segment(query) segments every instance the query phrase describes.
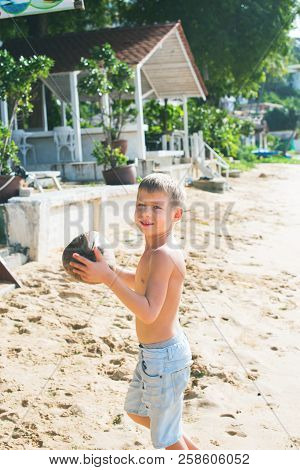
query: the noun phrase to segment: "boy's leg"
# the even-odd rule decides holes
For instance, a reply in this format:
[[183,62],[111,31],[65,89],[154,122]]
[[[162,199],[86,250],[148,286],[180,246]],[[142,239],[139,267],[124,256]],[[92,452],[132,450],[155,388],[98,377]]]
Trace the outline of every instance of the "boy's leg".
[[[131,413],[127,413],[129,417],[137,423],[142,425],[150,429],[150,420],[149,416],[142,416]],[[184,433],[182,437],[186,445],[186,447],[175,447],[177,448],[173,447],[181,441],[181,440],[171,446],[165,448],[170,450],[181,449],[188,449],[199,450],[199,449]]]
[[189,448],[186,443],[183,437],[183,435],[178,441],[170,446],[165,447],[166,450],[174,450],[189,449]]

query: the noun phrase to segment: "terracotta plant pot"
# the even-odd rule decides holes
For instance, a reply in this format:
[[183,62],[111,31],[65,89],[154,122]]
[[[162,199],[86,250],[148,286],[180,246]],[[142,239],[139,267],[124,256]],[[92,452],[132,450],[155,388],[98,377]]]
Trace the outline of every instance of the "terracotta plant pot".
[[[19,191],[20,185],[24,180],[22,177],[18,176],[0,175],[0,203],[5,203],[12,197],[19,196]],[[7,185],[8,181],[11,181]]]
[[121,151],[125,156],[128,148],[128,141],[125,139],[119,139],[121,140],[116,140],[112,142],[111,147],[114,148],[120,148]]
[[108,170],[103,170],[102,173],[106,184],[111,185],[120,185],[135,184],[137,175],[136,171],[136,167],[133,163],[129,165],[116,167]]

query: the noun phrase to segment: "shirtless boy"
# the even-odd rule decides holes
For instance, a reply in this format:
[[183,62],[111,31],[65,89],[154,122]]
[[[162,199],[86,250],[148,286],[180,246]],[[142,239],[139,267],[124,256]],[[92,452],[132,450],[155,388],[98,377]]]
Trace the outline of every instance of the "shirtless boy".
[[138,189],[135,213],[135,223],[145,236],[145,248],[135,272],[120,268],[111,269],[103,258],[99,250],[95,249],[96,263],[76,254],[72,255],[83,265],[74,262],[70,263],[85,282],[106,284],[129,310],[135,314],[137,336],[139,341],[139,357],[126,396],[124,409],[134,421],[150,429],[153,448],[164,448],[169,450],[186,449],[198,449],[183,431],[182,422],[183,395],[190,378],[190,367],[193,361],[188,340],[179,322],[178,312],[185,274],[184,255],[175,243],[172,233],[174,224],[182,218],[184,198],[183,189],[170,176],[160,173],[147,175],[141,182]]

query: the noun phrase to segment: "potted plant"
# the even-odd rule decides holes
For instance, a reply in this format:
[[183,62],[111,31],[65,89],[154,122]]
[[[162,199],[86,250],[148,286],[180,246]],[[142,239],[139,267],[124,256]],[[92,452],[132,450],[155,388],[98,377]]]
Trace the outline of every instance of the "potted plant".
[[103,165],[104,169],[102,171],[103,177],[106,184],[114,185],[123,184],[135,184],[137,175],[136,172],[136,168],[134,164],[127,164],[128,158],[124,155],[119,147],[113,148],[108,144],[97,141],[94,146],[92,154],[96,159],[98,165]]
[[[105,159],[108,165],[114,161],[115,157],[114,149],[119,148],[122,154],[125,155],[127,151],[127,140],[120,138],[124,125],[135,120],[137,113],[133,99],[128,99],[128,96],[133,95],[134,91],[133,80],[134,76],[134,72],[130,66],[117,58],[115,53],[109,43],[105,43],[101,48],[97,46],[92,49],[90,58],[81,58],[81,69],[85,70],[86,74],[79,81],[78,87],[82,93],[89,96],[98,98],[103,131],[105,136],[105,145],[109,148],[105,153]],[[122,184],[120,176],[116,176],[119,171],[119,165],[111,166],[117,182],[109,184]],[[103,149],[97,146],[97,142],[95,149],[96,154],[103,153]],[[131,172],[133,171],[134,165],[128,165]],[[124,172],[124,162],[122,162],[122,175]],[[127,99],[123,99],[125,94]]]
[[0,122],[0,202],[5,202],[11,197],[18,195],[18,188],[22,179],[15,170],[11,166],[20,162],[17,156],[18,148],[11,138],[11,133],[16,116],[19,111],[30,113],[33,108],[31,101],[32,85],[40,78],[47,78],[50,68],[53,64],[53,60],[45,56],[35,56],[27,58],[21,56],[17,61],[7,50],[3,49],[0,53],[0,100],[8,102],[11,111],[9,121],[6,126]]

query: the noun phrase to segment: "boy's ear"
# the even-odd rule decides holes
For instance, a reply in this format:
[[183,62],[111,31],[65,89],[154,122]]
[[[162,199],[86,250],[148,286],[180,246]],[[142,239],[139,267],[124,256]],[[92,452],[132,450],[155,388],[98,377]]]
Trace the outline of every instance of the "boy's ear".
[[179,221],[182,217],[183,213],[183,209],[180,207],[176,207],[174,214],[174,220],[175,222]]

